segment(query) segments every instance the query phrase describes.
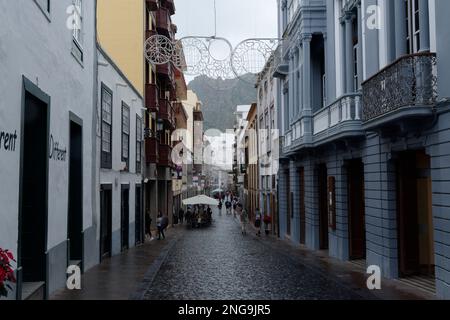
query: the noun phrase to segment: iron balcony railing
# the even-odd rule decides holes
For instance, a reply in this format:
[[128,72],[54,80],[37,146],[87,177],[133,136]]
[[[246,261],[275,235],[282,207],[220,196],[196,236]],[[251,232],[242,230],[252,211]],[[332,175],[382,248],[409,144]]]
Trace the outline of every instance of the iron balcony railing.
[[364,122],[367,122],[402,108],[409,107],[419,107],[434,106],[437,99],[437,78],[436,55],[433,53],[418,53],[402,57],[379,72],[367,80],[362,84],[363,92],[363,111],[362,118]]

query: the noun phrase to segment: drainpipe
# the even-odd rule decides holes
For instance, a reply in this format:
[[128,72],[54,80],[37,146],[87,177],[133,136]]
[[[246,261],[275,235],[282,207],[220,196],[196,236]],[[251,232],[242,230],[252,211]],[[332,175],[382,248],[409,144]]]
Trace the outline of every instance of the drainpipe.
[[[96,192],[100,182],[100,170],[97,170],[97,133],[98,99],[98,61],[97,46],[98,42],[97,23],[97,0],[94,0],[94,38],[93,53],[94,57],[93,74],[93,93],[92,128],[92,170],[93,176],[96,178],[92,180],[92,190],[91,194],[92,210],[92,227],[96,227],[97,199],[96,197],[98,193]],[[97,236],[97,230],[96,233]]]

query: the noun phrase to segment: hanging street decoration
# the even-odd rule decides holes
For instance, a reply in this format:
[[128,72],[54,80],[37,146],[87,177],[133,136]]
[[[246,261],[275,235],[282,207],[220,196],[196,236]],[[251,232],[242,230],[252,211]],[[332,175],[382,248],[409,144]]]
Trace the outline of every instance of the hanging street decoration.
[[[164,64],[171,62],[173,66],[186,75],[193,76],[205,75],[213,79],[229,79],[240,78],[246,75],[252,75],[256,76],[263,71],[266,66],[268,61],[279,51],[275,50],[280,46],[282,40],[274,38],[257,38],[247,39],[241,42],[233,49],[231,44],[227,39],[219,37],[203,37],[191,36],[182,38],[174,42],[162,35],[153,35],[146,40],[145,45],[145,56],[149,63],[156,65]],[[221,46],[223,50],[230,50],[222,57],[218,57],[214,49],[215,46]]]

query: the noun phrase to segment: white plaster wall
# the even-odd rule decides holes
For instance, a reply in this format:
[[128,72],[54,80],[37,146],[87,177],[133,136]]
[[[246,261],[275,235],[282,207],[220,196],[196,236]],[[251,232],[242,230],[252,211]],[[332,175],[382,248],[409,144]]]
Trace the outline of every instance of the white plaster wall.
[[[45,16],[34,1],[26,0],[0,1],[0,96],[0,129],[8,131],[15,130],[20,136],[22,95],[22,75],[32,81],[43,91],[51,97],[50,132],[62,147],[69,148],[69,110],[74,113],[83,120],[83,180],[88,183],[93,175],[91,162],[92,156],[93,73],[95,1],[85,1],[83,22],[84,34],[84,62],[82,67],[71,54],[72,44],[72,31],[66,27],[67,17],[66,10],[73,0],[64,0],[52,1],[50,19]],[[17,256],[20,142],[18,138],[16,152],[8,154],[0,152],[0,216],[2,220],[0,227],[0,246],[11,249]],[[48,250],[67,240],[68,167],[68,159],[64,162],[49,161]],[[84,228],[92,226],[92,196],[91,184],[85,183],[83,196]]]
[[[143,98],[135,92],[117,70],[105,57],[99,50],[98,52],[99,62],[106,62],[108,66],[99,65],[98,74],[98,90],[97,113],[98,124],[97,133],[97,150],[98,154],[97,165],[100,168],[101,133],[101,85],[102,83],[112,91],[113,95],[113,124],[112,130],[113,134],[112,143],[112,170],[104,169],[100,169],[99,173],[96,194],[97,200],[97,221],[100,221],[100,202],[99,200],[101,184],[109,184],[113,186],[112,193],[112,233],[120,232],[121,226],[121,185],[129,185],[129,210],[130,234],[134,235],[136,184],[142,184],[143,175],[140,173],[136,173],[136,116],[143,118]],[[130,147],[129,172],[121,172],[122,120],[122,100],[130,109]],[[113,254],[120,252],[119,243],[113,243]],[[97,225],[97,238],[99,238],[100,232],[100,222]],[[141,161],[142,165],[141,172],[144,172],[145,166],[143,158]],[[128,85],[126,87],[118,86],[119,83]],[[134,241],[130,241],[130,247],[134,246]]]

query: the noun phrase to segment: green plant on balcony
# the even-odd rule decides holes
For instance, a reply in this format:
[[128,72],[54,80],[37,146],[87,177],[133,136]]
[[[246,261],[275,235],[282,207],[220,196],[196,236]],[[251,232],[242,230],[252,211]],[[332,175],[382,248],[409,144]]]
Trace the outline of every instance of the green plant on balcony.
[[11,265],[11,261],[15,261],[12,253],[7,250],[0,249],[0,297],[7,297],[8,293],[8,289],[12,290],[10,283],[15,283],[16,279],[14,275],[14,272]]

